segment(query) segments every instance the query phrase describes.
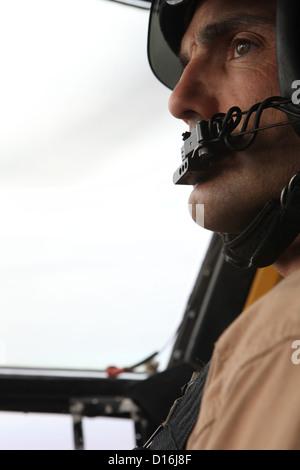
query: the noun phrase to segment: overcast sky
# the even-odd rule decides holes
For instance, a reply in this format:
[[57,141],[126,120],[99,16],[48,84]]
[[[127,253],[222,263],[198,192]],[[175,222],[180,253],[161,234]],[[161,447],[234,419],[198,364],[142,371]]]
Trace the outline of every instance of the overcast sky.
[[184,124],[170,116],[167,107],[170,92],[153,77],[147,62],[146,47],[148,12],[103,0],[1,0],[0,33],[2,71],[0,75],[0,167],[0,309],[1,313],[0,358],[2,365],[102,369],[111,364],[130,365],[164,346],[176,331],[211,235],[195,225],[189,216],[187,205],[190,188],[173,186],[172,175],[180,163],[181,133],[186,130]]

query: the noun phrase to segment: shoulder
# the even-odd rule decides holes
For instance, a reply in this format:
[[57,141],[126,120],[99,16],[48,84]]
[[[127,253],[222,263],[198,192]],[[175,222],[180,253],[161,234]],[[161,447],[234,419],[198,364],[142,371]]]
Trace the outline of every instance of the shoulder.
[[243,313],[225,332],[216,344],[209,373],[205,387],[201,408],[197,423],[189,441],[190,448],[214,449],[300,449],[300,440],[298,436],[300,425],[300,416],[298,412],[300,405],[300,363],[300,348],[300,297],[299,293],[300,281],[300,272],[284,280],[270,292]]
[[295,365],[291,359],[291,348],[288,340],[284,340],[262,355],[243,363],[241,367],[231,370],[226,367],[216,375],[213,364],[211,375],[205,390],[198,420],[189,441],[190,448],[199,449],[213,449],[300,450],[299,430],[300,426],[300,397],[299,393],[300,383],[300,365]]
[[[300,425],[300,414],[294,412],[300,407],[300,364],[293,360],[293,355],[297,354],[293,346],[300,345],[300,271],[283,281],[243,313],[225,332],[218,341],[215,347],[211,366],[205,388],[199,418],[191,440],[202,448],[277,448],[295,448],[300,445],[294,440]],[[300,352],[296,358],[300,359]]]
[[268,293],[261,298],[239,316],[235,322],[225,331],[216,344],[215,351],[217,355],[221,355],[224,361],[231,361],[234,354],[235,358],[233,366],[237,359],[240,366],[245,362],[247,362],[270,352],[279,345],[284,342],[293,342],[293,340],[300,340],[300,270],[294,273],[290,277],[283,280]]

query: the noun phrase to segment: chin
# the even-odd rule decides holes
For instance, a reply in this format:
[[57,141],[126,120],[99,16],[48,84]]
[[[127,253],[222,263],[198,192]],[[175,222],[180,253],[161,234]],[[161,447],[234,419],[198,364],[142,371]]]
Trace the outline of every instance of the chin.
[[226,207],[219,206],[212,208],[209,204],[189,203],[189,211],[192,218],[196,224],[203,228],[212,232],[223,233],[238,234],[245,230],[255,217],[257,215],[257,211],[253,211],[250,215],[249,211],[247,214],[243,211],[234,211],[233,209],[227,212]]
[[[252,222],[259,213],[269,199],[267,194],[259,197],[251,196],[250,191],[245,190],[243,195],[239,188],[230,188],[230,184],[214,184],[213,188],[207,184],[196,187],[192,192],[189,199],[189,211],[195,223],[200,226],[212,232],[238,234],[244,231]],[[236,196],[237,194],[241,197]]]

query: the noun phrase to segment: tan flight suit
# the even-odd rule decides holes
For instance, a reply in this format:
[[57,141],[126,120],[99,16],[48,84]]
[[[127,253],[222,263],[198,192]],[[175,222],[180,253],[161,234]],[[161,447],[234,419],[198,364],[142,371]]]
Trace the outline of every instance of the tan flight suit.
[[[264,450],[273,449],[300,449],[300,269],[280,283],[246,310],[223,334],[216,343],[211,366],[206,383],[200,411],[196,425],[187,442],[187,450],[206,449],[260,449]],[[295,343],[299,339],[299,345]]]

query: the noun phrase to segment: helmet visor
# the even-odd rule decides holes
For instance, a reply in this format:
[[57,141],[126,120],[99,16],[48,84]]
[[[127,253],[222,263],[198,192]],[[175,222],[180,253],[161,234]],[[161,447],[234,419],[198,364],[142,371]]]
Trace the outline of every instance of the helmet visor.
[[182,38],[192,16],[191,5],[196,3],[190,0],[153,0],[150,15],[148,33],[148,59],[152,70],[155,76],[165,85],[172,90],[175,87],[179,80],[182,73],[182,66],[178,57]]

